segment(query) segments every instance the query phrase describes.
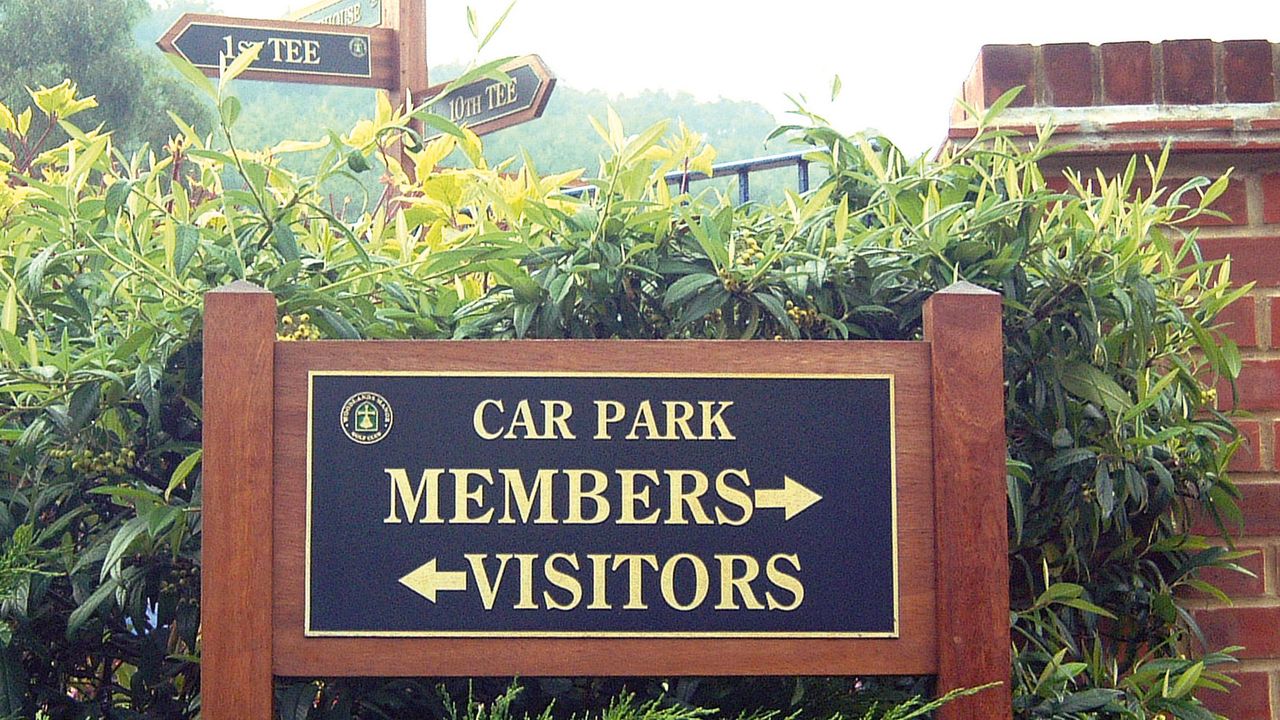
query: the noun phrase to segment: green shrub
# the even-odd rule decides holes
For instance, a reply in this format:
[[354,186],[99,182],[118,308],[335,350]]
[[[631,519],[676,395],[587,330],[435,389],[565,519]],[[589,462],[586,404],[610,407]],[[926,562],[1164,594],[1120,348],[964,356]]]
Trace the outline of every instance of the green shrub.
[[[237,278],[274,291],[281,305],[281,338],[753,338],[835,340],[919,338],[921,303],[934,291],[962,278],[1004,293],[1015,687],[1011,689],[1020,718],[1210,718],[1195,696],[1227,682],[1213,667],[1231,658],[1193,646],[1195,626],[1178,599],[1182,588],[1208,589],[1196,576],[1201,567],[1230,565],[1238,556],[1188,532],[1190,517],[1201,511],[1230,525],[1239,515],[1225,465],[1240,442],[1227,419],[1213,409],[1213,381],[1239,373],[1239,352],[1214,330],[1215,315],[1248,288],[1231,289],[1226,264],[1204,262],[1181,222],[1204,211],[1225,185],[1197,179],[1171,193],[1158,191],[1164,159],[1152,163],[1150,185],[1134,172],[1066,196],[1048,190],[1035,163],[1052,151],[1045,139],[1029,151],[992,132],[935,160],[906,161],[886,140],[843,136],[820,124],[792,129],[831,177],[808,195],[739,209],[713,192],[677,196],[661,179],[669,169],[694,169],[709,157],[697,136],[658,125],[629,136],[612,115],[598,129],[611,149],[584,200],[560,192],[577,174],[542,178],[531,164],[488,167],[476,136],[431,119],[444,134],[414,153],[415,181],[387,151],[407,120],[387,103],[347,135],[246,153],[230,141],[239,103],[194,74],[191,80],[217,103],[226,135],[217,143],[185,127],[166,148],[125,157],[102,131],[83,132],[68,122],[78,102],[65,88],[39,96],[46,118],[17,118],[0,108],[0,315],[0,533],[9,549],[0,578],[13,587],[0,606],[0,717],[193,717],[199,710],[200,326],[202,293]],[[542,683],[542,697],[581,700],[556,705],[556,713],[600,712],[625,686],[643,694],[623,715],[683,705],[823,717],[911,717],[919,702],[877,709],[847,681],[776,679],[759,682]],[[282,682],[279,697],[290,718],[449,717],[428,681],[343,680]],[[386,159],[393,192],[381,200],[336,201],[327,188],[369,169],[375,154]],[[37,148],[31,125],[57,122],[72,139],[61,147]],[[281,154],[314,152],[315,171],[301,174],[280,166]],[[436,166],[454,152],[466,159],[460,169]]]

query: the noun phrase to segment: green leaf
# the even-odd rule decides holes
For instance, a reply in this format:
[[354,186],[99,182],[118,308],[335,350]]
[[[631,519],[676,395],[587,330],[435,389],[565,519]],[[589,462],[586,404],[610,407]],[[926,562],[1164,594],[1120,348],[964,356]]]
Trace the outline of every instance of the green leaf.
[[212,99],[216,100],[218,92],[208,77],[185,58],[175,53],[164,53],[165,57],[176,70],[193,86]]
[[[16,335],[18,322],[18,292],[16,284],[11,282],[8,290],[6,296],[2,311],[0,311],[0,328],[8,333]],[[16,364],[20,357],[20,355],[13,358]]]
[[235,96],[228,96],[222,100],[220,108],[220,115],[225,126],[229,128],[235,125],[242,112],[242,102]]
[[1113,378],[1089,363],[1075,361],[1064,366],[1060,379],[1064,388],[1072,394],[1107,410],[1116,415],[1123,415],[1133,404],[1132,397]]
[[127,180],[121,180],[112,184],[106,193],[104,200],[104,210],[106,215],[111,219],[120,212],[132,191],[133,183]]
[[174,271],[176,275],[181,275],[196,253],[200,243],[200,235],[197,227],[185,223],[178,226],[175,233],[176,241],[174,253]]
[[277,695],[277,717],[281,720],[306,720],[314,706],[318,695],[318,687],[312,682],[294,684],[280,690]]
[[274,225],[272,234],[275,241],[275,249],[286,262],[292,262],[300,260],[300,253],[295,234],[287,223],[279,222]]
[[101,396],[101,386],[96,382],[90,382],[81,385],[74,391],[69,402],[70,431],[74,433],[82,429],[92,418],[96,414]]
[[106,579],[94,592],[69,615],[67,624],[66,635],[70,640],[75,634],[93,615],[102,605],[110,599],[119,586],[119,580],[113,577]]
[[191,453],[178,465],[170,479],[164,495],[166,501],[169,500],[174,490],[184,485],[185,481],[197,464],[200,463],[202,456],[202,449],[197,449]]
[[221,96],[228,84],[239,76],[258,60],[265,43],[251,43],[243,50],[221,71],[217,94]]
[[720,277],[705,272],[683,276],[667,288],[664,299],[664,304],[668,306],[676,305],[686,298],[710,285],[720,282]]
[[128,521],[117,530],[111,541],[100,572],[100,581],[119,576],[119,565],[124,556],[128,553],[135,541],[147,531],[147,523],[144,517],[134,517]]
[[112,361],[133,361],[137,352],[155,336],[155,330],[151,327],[142,327],[133,333],[118,346],[112,356]]
[[319,308],[318,312],[324,322],[330,327],[337,339],[352,340],[357,340],[361,338],[360,334],[352,324],[340,315],[326,308]]

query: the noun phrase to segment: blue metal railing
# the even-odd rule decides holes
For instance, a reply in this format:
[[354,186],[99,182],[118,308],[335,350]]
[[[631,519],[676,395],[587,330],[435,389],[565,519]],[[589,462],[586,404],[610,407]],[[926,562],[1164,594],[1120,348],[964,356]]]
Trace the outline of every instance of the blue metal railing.
[[[810,151],[801,151],[739,161],[734,161],[713,165],[711,176],[700,172],[687,173],[678,171],[667,174],[665,178],[668,185],[678,185],[681,192],[687,192],[693,182],[697,182],[734,176],[738,178],[738,192],[740,205],[751,201],[750,174],[793,166],[797,168],[797,187],[800,194],[810,191],[809,161],[805,157]],[[575,197],[594,191],[594,187],[582,187],[567,190],[565,194]]]

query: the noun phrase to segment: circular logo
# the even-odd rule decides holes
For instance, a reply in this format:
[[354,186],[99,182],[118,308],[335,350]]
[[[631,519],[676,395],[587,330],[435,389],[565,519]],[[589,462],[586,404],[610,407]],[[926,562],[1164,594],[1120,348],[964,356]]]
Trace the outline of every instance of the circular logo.
[[366,40],[361,37],[356,37],[351,40],[349,44],[349,50],[352,56],[358,58],[364,58],[368,52],[368,46]]
[[343,406],[341,412],[341,425],[344,433],[350,440],[363,445],[374,445],[388,436],[393,423],[393,411],[388,401],[381,395],[369,392],[361,392],[350,397]]

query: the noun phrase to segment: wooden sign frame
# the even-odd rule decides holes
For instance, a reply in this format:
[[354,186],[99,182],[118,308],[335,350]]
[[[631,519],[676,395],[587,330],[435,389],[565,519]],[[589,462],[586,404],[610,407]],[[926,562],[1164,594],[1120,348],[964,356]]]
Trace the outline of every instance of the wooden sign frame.
[[[207,720],[273,718],[273,683],[276,676],[648,675],[937,674],[939,692],[999,682],[1004,686],[950,703],[939,715],[945,720],[1011,719],[1001,306],[1000,295],[964,283],[948,288],[926,301],[924,342],[551,341],[465,342],[276,342],[276,302],[269,292],[239,281],[207,295],[204,331],[204,391],[202,634],[203,717]],[[304,535],[308,377],[311,371],[593,371],[603,367],[622,372],[677,368],[682,371],[759,372],[763,369],[813,374],[890,373],[895,377],[900,627],[899,638],[357,638],[307,637],[303,630]]]

